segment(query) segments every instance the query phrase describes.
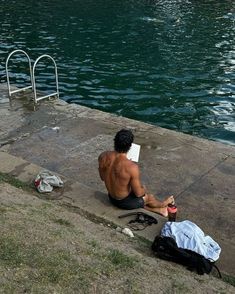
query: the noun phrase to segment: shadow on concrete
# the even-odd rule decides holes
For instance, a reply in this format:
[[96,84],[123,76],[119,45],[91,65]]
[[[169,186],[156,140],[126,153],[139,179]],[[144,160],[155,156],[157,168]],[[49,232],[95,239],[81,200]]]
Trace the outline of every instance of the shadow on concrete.
[[109,201],[107,193],[104,193],[100,191],[95,191],[94,193],[95,199],[96,199],[106,206],[111,207],[109,206],[113,206],[112,205]]

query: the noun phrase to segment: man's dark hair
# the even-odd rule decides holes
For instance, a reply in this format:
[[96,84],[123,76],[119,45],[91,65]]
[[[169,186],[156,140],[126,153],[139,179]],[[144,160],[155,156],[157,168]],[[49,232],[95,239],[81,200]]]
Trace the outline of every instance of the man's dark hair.
[[120,153],[127,153],[129,150],[134,139],[134,135],[133,134],[130,130],[122,129],[115,135],[114,142],[114,147],[115,151],[119,152]]

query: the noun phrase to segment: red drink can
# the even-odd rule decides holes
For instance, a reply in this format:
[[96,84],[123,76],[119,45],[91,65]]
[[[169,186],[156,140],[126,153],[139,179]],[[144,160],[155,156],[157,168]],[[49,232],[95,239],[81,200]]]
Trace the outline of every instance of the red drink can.
[[173,204],[169,204],[167,208],[168,212],[168,221],[174,222],[176,221],[177,207],[177,206]]

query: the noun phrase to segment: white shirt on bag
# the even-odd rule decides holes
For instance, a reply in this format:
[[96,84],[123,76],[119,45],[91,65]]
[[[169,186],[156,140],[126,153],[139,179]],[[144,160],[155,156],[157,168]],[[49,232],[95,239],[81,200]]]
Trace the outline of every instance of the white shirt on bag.
[[171,237],[175,240],[179,248],[188,249],[193,251],[199,254],[212,261],[218,261],[221,250],[220,246],[209,236],[206,236],[202,230],[195,224],[190,221],[186,220],[181,222],[167,222],[164,226],[161,231],[161,236]]

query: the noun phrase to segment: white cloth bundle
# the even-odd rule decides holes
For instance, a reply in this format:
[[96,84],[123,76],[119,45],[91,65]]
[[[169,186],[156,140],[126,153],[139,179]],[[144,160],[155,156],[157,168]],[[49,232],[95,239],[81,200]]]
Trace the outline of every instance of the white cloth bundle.
[[48,171],[41,171],[36,177],[34,181],[34,184],[39,193],[45,193],[52,192],[54,186],[55,187],[63,187],[63,182],[60,178],[60,177],[55,175]]

